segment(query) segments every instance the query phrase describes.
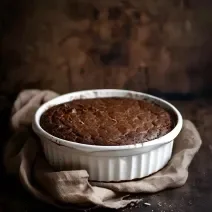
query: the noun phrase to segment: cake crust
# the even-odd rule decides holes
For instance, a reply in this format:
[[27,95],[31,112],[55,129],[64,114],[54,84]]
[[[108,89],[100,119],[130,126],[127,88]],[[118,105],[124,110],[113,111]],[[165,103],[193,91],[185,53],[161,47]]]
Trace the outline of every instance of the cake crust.
[[88,99],[74,100],[70,102],[54,106],[50,108],[42,114],[40,121],[41,127],[50,134],[59,138],[74,142],[85,144],[107,146],[127,145],[145,142],[158,138],[170,132],[173,128],[173,121],[170,113],[161,107],[149,102],[145,100],[138,100],[126,98],[114,98],[104,98]]

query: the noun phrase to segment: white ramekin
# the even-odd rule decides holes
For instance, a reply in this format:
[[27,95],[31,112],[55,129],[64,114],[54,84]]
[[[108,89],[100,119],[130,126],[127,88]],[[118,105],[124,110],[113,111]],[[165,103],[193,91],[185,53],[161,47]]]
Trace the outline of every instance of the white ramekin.
[[[100,90],[91,90],[69,93],[58,97],[42,105],[37,111],[32,125],[34,131],[40,138],[44,153],[49,163],[57,170],[78,170],[83,169],[88,171],[89,175],[89,180],[96,181],[119,181],[136,179],[145,177],[156,172],[165,166],[171,158],[174,140],[181,130],[183,122],[182,117],[178,110],[171,104],[159,98],[143,93],[125,90],[107,89]],[[53,136],[42,129],[40,125],[40,117],[47,109],[55,105],[71,101],[74,99],[99,98],[97,97],[125,97],[137,99],[144,99],[148,101],[153,102],[170,111],[176,116],[176,121],[174,129],[166,135],[148,142],[138,144],[118,146],[102,146],[82,144],[61,139]]]

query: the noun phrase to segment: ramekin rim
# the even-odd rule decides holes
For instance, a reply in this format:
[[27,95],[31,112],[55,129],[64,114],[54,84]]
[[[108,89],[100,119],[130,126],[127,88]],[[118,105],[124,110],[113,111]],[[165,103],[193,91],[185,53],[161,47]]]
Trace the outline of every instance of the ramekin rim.
[[[141,92],[134,91],[130,90],[114,89],[93,89],[89,90],[85,90],[67,93],[68,94],[61,95],[45,103],[39,107],[34,116],[34,118],[32,122],[32,127],[34,131],[40,138],[44,138],[57,144],[63,146],[82,150],[83,149],[87,149],[87,151],[103,151],[124,150],[136,148],[139,148],[156,145],[161,145],[169,142],[176,138],[176,137],[180,132],[182,128],[183,122],[182,116],[176,107],[167,101],[158,97],[148,94]],[[165,105],[174,112],[177,117],[177,122],[175,126],[170,132],[165,135],[147,142],[127,145],[111,146],[92,145],[79,143],[59,138],[52,135],[44,130],[40,125],[40,118],[42,114],[45,110],[43,109],[47,107],[47,106],[51,107],[58,104],[55,104],[51,105],[52,102],[55,102],[56,99],[61,99],[61,101],[59,104],[67,102],[62,100],[66,98],[75,94],[77,95],[78,94],[88,92],[106,92],[104,91],[111,92],[117,92],[135,94],[151,99],[158,101]]]

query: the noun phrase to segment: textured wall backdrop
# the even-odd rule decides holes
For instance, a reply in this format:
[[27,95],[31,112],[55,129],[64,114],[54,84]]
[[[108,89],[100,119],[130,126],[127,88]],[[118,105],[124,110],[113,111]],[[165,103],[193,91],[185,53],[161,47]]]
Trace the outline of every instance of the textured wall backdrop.
[[120,0],[108,0],[104,1],[96,0],[34,0],[29,1],[17,0],[2,1],[1,14],[1,38],[2,42],[1,55],[0,90],[4,92],[13,92],[28,87],[35,87],[55,90],[62,93],[75,90],[95,88],[124,88],[143,91],[149,89],[156,89],[162,92],[180,92],[184,93],[191,92],[197,93],[210,89],[212,81],[211,67],[212,37],[212,17],[211,12],[212,4],[210,0]]

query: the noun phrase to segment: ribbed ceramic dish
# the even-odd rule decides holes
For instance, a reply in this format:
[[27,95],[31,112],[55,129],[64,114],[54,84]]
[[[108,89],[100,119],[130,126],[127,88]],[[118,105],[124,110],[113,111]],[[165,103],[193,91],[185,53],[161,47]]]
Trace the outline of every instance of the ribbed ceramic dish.
[[[101,90],[92,90],[69,93],[58,97],[44,104],[37,110],[33,123],[33,130],[40,138],[45,155],[49,163],[57,170],[78,170],[83,169],[88,171],[89,175],[89,180],[96,181],[103,181],[107,182],[112,181],[120,181],[131,180],[145,177],[156,172],[165,166],[171,158],[174,140],[181,130],[183,122],[182,117],[178,110],[171,104],[159,98],[139,92],[125,90],[107,89]],[[148,101],[153,102],[170,111],[175,117],[175,128],[167,134],[157,139],[147,142],[138,144],[118,146],[102,146],[82,144],[61,139],[53,136],[42,129],[40,125],[40,117],[47,109],[55,105],[71,101],[75,99],[99,98],[102,97],[126,97],[136,99],[144,99]]]

